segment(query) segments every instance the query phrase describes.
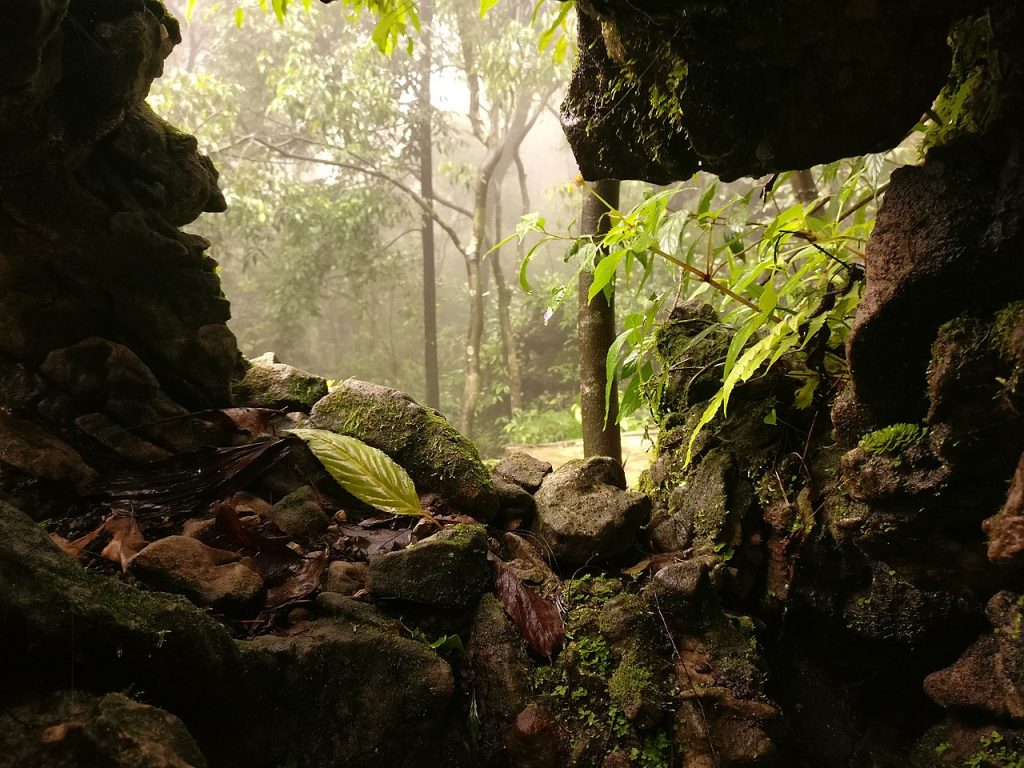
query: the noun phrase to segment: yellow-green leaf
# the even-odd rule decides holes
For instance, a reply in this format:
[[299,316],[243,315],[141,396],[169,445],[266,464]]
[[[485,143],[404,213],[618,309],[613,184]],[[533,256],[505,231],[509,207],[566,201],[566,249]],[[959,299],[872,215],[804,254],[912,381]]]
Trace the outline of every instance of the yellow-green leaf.
[[186,9],[185,17],[186,21],[190,21],[194,8],[196,4],[196,0],[189,0]]
[[422,509],[412,480],[404,469],[383,452],[355,438],[317,429],[298,429],[289,431],[306,442],[310,450],[335,480],[347,491],[360,500],[380,510],[393,514],[424,516],[430,517]]
[[480,18],[484,18],[489,10],[495,6],[500,0],[480,0]]

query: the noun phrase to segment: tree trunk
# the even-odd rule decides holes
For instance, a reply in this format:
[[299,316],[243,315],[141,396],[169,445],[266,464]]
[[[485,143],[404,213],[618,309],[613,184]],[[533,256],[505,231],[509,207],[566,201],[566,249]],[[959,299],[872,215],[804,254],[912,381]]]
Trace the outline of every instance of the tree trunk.
[[[423,210],[421,214],[424,343],[424,359],[426,403],[430,407],[440,410],[439,373],[437,331],[434,222],[429,210]],[[418,137],[420,165],[420,193],[427,205],[433,208],[433,170],[431,89],[433,0],[423,0],[420,7],[421,37],[419,42],[421,49],[419,65],[420,87],[418,97],[419,116]]]
[[[498,299],[498,318],[504,359],[509,389],[510,415],[513,419],[522,407],[522,393],[521,374],[515,338],[511,318],[511,293],[503,272],[500,259],[500,249],[496,249],[488,257],[491,261],[492,270]],[[497,242],[503,237],[500,186],[496,186],[494,200],[494,234]]]
[[[588,303],[588,293],[593,282],[592,272],[582,272],[579,281],[578,337],[579,341],[582,421],[585,456],[609,456],[622,463],[620,429],[617,423],[618,401],[616,382],[612,380],[606,413],[606,360],[608,351],[615,338],[614,298],[610,289],[608,298],[603,291]],[[584,199],[581,216],[581,233],[599,240],[609,229],[608,206],[618,207],[620,182],[613,180],[595,182]]]
[[812,174],[810,170],[800,170],[792,173],[790,179],[790,183],[794,192],[796,200],[800,203],[805,205],[814,201],[818,195],[818,190]]

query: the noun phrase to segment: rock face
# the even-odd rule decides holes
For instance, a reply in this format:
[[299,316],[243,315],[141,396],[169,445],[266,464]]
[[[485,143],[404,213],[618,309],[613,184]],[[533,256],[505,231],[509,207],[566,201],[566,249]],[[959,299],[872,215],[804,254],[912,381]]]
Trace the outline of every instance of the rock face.
[[1024,296],[1024,275],[1019,268],[1019,254],[1024,244],[1024,215],[1015,203],[1024,193],[1024,166],[1020,159],[1024,143],[1015,128],[1008,127],[987,136],[932,150],[923,165],[895,171],[866,251],[867,286],[849,342],[849,358],[857,400],[872,414],[877,425],[921,421],[927,415],[927,371],[937,327],[959,316],[983,317]]
[[144,102],[151,81],[161,73],[163,59],[181,38],[177,21],[160,5],[94,0],[84,3],[29,1],[15,24],[4,31],[18,42],[4,45],[4,75],[0,85],[0,180],[0,225],[4,232],[0,278],[0,354],[11,363],[38,364],[49,351],[72,346],[89,337],[101,337],[129,347],[172,395],[191,408],[225,404],[229,400],[228,383],[238,357],[234,339],[225,326],[229,306],[221,295],[207,241],[176,230],[205,211],[220,211],[225,207],[212,163],[198,152],[195,139],[174,129],[152,112]]
[[370,562],[366,587],[376,599],[394,599],[448,608],[471,608],[491,584],[491,570],[487,560],[487,538],[485,529],[481,526],[458,525],[443,530],[421,542],[403,550],[378,556]]
[[0,715],[0,753],[9,764],[27,768],[77,768],[88,765],[102,765],[111,768],[206,768],[207,762],[180,720],[167,712],[134,701],[119,693],[109,693],[99,698],[79,690],[61,693],[40,701],[18,707]]
[[455,508],[482,521],[492,520],[498,509],[498,501],[487,471],[481,462],[476,448],[437,412],[419,405],[407,395],[391,388],[356,380],[348,380],[314,406],[310,418],[311,426],[355,437],[384,452],[407,470],[420,492],[436,492]]
[[598,564],[614,556],[625,554],[633,548],[639,529],[650,518],[651,500],[641,493],[627,490],[624,472],[618,463],[606,457],[595,457],[587,460],[569,462],[546,478],[535,497],[536,515],[533,530],[545,543],[551,554],[562,565]]
[[[762,14],[741,3],[663,4],[625,0],[588,0],[579,4],[580,56],[569,93],[562,107],[562,123],[585,179],[638,178],[658,183],[685,178],[702,168],[726,179],[810,166],[847,156],[886,149],[897,144],[931,105],[949,73],[951,56],[946,43],[952,21],[981,10],[983,3],[917,2],[883,5],[844,2],[824,13],[809,0],[785,0]],[[885,81],[885,88],[865,88],[863,84]]]
[[242,379],[233,385],[233,395],[235,400],[248,406],[278,409],[296,409],[307,411],[320,399],[328,394],[327,382],[323,378],[278,361],[274,353],[267,353],[248,361],[248,367]]

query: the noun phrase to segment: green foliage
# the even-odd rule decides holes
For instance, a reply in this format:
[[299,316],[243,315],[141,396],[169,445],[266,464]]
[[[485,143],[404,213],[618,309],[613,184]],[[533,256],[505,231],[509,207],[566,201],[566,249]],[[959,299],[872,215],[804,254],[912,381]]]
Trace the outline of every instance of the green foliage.
[[1024,750],[1007,744],[1005,738],[997,731],[992,731],[989,735],[981,738],[980,743],[981,748],[964,763],[964,768],[1024,768]]
[[544,407],[527,409],[515,414],[511,420],[502,427],[502,433],[508,442],[514,444],[535,444],[580,439],[582,435],[578,406],[571,408],[560,408],[554,405]]
[[916,424],[904,423],[897,423],[864,435],[860,441],[859,445],[863,450],[872,455],[889,454],[896,454],[919,445],[927,434],[927,429]]
[[[523,261],[521,285],[530,288],[524,272],[534,252],[545,243],[566,242],[578,268],[566,287],[584,271],[593,271],[594,279],[588,298],[616,289],[618,304],[627,306],[622,332],[611,346],[607,360],[610,402],[613,373],[622,385],[620,419],[646,405],[657,415],[667,372],[656,360],[653,332],[668,309],[685,299],[701,299],[715,306],[733,339],[720,365],[722,386],[709,403],[692,433],[690,447],[705,425],[727,410],[733,392],[786,357],[790,375],[801,383],[794,405],[808,409],[822,387],[848,376],[842,351],[861,293],[863,277],[863,247],[872,228],[877,199],[891,163],[878,155],[825,166],[818,173],[822,194],[812,202],[802,204],[778,189],[790,176],[781,176],[774,190],[735,186],[730,190],[712,179],[696,176],[692,182],[661,191],[648,191],[635,207],[610,211],[611,228],[599,242],[553,233],[539,216],[524,218],[517,233],[521,240],[530,232],[542,237]],[[553,292],[550,312],[557,310],[566,290]]]
[[663,729],[652,734],[644,736],[642,747],[632,749],[630,753],[630,759],[641,768],[667,768],[671,763],[671,758],[673,751],[673,744],[669,735]]
[[341,487],[360,500],[390,514],[408,515],[430,517],[422,508],[412,480],[404,469],[381,451],[355,438],[317,429],[296,429],[289,432],[306,442],[310,450]]

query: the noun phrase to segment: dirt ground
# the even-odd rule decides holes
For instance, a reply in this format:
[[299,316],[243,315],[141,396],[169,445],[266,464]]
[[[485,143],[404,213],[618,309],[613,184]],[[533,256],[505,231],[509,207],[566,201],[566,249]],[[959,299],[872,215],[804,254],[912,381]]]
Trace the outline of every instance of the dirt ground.
[[[629,487],[635,487],[641,472],[649,466],[653,444],[657,436],[657,432],[651,432],[646,435],[642,430],[622,433],[623,461]],[[506,446],[505,451],[523,451],[539,459],[547,461],[557,468],[569,460],[583,457],[583,440],[572,440],[542,444],[527,444]]]

